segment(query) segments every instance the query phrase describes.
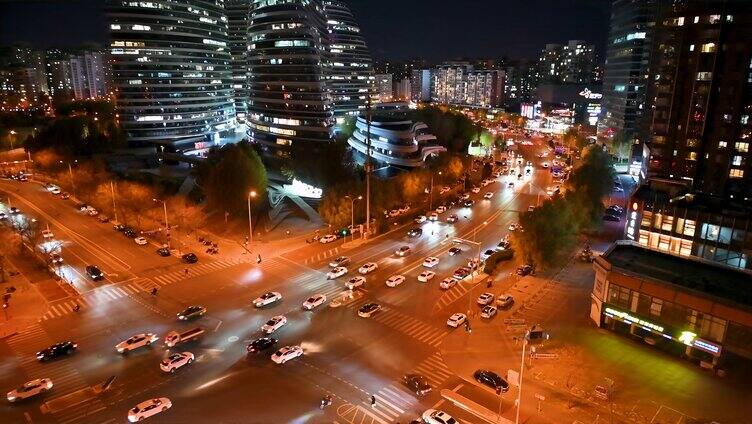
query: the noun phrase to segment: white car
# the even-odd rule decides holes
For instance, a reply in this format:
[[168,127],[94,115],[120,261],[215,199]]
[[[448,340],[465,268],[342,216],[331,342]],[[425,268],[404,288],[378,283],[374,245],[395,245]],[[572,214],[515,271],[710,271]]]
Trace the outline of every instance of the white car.
[[88,207],[86,211],[86,213],[90,216],[97,216],[99,213],[96,209],[92,207]]
[[151,333],[141,333],[135,335],[124,341],[120,343],[115,346],[116,350],[120,353],[126,353],[141,347],[148,346],[157,341],[159,337],[155,334]]
[[323,294],[314,294],[314,295],[305,300],[302,305],[302,308],[306,310],[312,310],[318,306],[322,305],[328,298]]
[[442,195],[450,191],[451,191],[451,187],[448,186],[444,186],[440,189],[439,194]]
[[333,242],[337,240],[337,236],[336,235],[328,234],[329,235],[325,235],[320,238],[319,237],[319,242],[323,244],[329,243]]
[[428,257],[423,261],[423,266],[430,268],[435,267],[439,262],[439,258],[435,257]]
[[54,235],[52,231],[48,229],[44,229],[41,233],[44,239],[53,239],[54,237]]
[[484,318],[489,319],[496,315],[497,311],[497,310],[496,306],[488,305],[483,307],[480,314],[481,318]]
[[542,162],[541,166],[544,168],[548,168],[549,166],[548,162]]
[[134,242],[138,245],[146,245],[148,242],[146,238],[141,236],[134,238]]
[[486,292],[480,295],[477,299],[477,304],[483,306],[493,303],[495,297],[492,293]]
[[509,231],[515,231],[519,229],[520,227],[520,225],[518,223],[514,223],[514,222],[510,224],[508,228]]
[[450,327],[456,328],[465,323],[465,322],[467,318],[465,314],[461,313],[453,313],[455,314],[451,315],[447,321],[447,325]]
[[297,345],[287,346],[281,348],[277,351],[271,356],[272,361],[278,364],[283,364],[288,361],[296,358],[303,355],[303,351],[302,347]]
[[427,282],[434,278],[435,276],[435,272],[431,271],[425,270],[418,277],[418,281],[423,282]]
[[425,222],[427,219],[428,218],[424,215],[418,215],[414,220],[414,222],[419,224]]
[[470,195],[466,193],[463,193],[463,194],[459,196],[459,199],[463,201],[469,199]]
[[447,290],[451,288],[457,284],[458,280],[451,277],[446,278],[440,282],[439,287],[442,289]]
[[185,365],[192,363],[194,360],[194,354],[190,352],[183,352],[181,353],[174,353],[164,359],[160,363],[160,369],[164,372],[174,373],[178,369]]
[[480,187],[474,186],[471,190],[472,193],[477,194],[480,192]]
[[334,279],[344,275],[348,273],[348,269],[344,267],[336,267],[327,273],[327,279]]
[[426,424],[458,424],[458,421],[445,412],[438,410],[433,409],[429,409],[424,412],[422,416],[423,420]]
[[405,277],[402,275],[396,275],[389,277],[386,281],[386,285],[389,287],[395,287],[401,284],[405,281]]
[[29,381],[25,383],[21,386],[7,393],[7,400],[10,402],[15,402],[29,398],[50,390],[54,386],[50,378],[42,378]]
[[488,192],[484,194],[484,199],[491,199],[494,195],[494,193],[492,192]]
[[271,334],[283,326],[287,323],[287,319],[284,315],[279,315],[271,318],[261,327],[261,331],[267,334]]
[[155,398],[140,403],[128,411],[128,422],[136,422],[165,411],[172,406],[170,399],[162,397],[164,398]]
[[436,213],[441,214],[445,213],[447,210],[447,208],[445,206],[441,205],[436,208]]
[[372,262],[368,262],[363,265],[358,269],[359,273],[364,275],[369,273],[377,269],[378,267],[377,263]]
[[430,214],[429,212],[428,219],[430,221],[437,221],[438,219],[438,214],[435,212],[431,212]]
[[410,246],[401,246],[400,248],[395,251],[395,255],[401,257],[403,257],[411,253],[411,249]]
[[498,297],[497,302],[498,307],[503,309],[507,309],[511,307],[514,303],[514,299],[512,295],[508,294],[503,294]]
[[257,298],[253,301],[254,307],[259,308],[274,303],[282,299],[281,293],[277,292],[267,292]]
[[399,216],[402,212],[398,209],[394,209],[390,211],[389,210],[388,216],[390,217],[394,217]]
[[51,186],[48,186],[48,191],[53,194],[55,195],[59,195],[61,193],[61,189],[58,187],[53,185],[49,185]]
[[366,278],[362,276],[356,276],[354,277],[349,279],[345,284],[346,287],[351,290],[360,287],[365,284],[366,280]]

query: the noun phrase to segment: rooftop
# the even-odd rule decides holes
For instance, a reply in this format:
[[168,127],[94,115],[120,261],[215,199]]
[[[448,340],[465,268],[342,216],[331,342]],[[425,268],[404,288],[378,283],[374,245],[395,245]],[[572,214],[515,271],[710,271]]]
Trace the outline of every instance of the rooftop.
[[687,182],[675,180],[658,178],[650,178],[639,187],[634,194],[632,198],[651,203],[655,202],[664,207],[669,205],[690,210],[730,216],[747,218],[752,211],[749,204],[738,202],[732,202],[727,199],[707,195],[702,193],[692,192]]
[[752,307],[752,273],[696,258],[677,256],[649,249],[630,242],[617,242],[604,254],[604,258],[614,267],[618,268],[628,274],[646,277],[686,289],[707,294],[725,301]]

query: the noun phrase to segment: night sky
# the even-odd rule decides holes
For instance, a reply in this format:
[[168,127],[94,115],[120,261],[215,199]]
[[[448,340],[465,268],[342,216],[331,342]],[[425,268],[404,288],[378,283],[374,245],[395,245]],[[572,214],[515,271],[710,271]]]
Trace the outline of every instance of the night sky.
[[[464,57],[488,57],[535,58],[546,43],[560,43],[570,39],[583,39],[596,45],[596,50],[602,62],[609,21],[610,0],[348,0],[362,29],[374,57],[394,59],[423,58],[435,61]],[[77,47],[89,41],[106,46],[106,28],[101,7],[103,0],[7,0],[0,3],[0,45],[22,42],[38,47]]]

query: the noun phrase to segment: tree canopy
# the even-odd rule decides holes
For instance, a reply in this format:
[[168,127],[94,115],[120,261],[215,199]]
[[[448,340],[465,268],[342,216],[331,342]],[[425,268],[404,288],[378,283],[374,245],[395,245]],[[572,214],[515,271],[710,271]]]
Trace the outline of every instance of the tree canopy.
[[248,142],[244,141],[236,144],[230,144],[210,150],[205,161],[200,164],[197,171],[198,182],[206,198],[208,208],[221,213],[226,212],[237,215],[241,214],[247,209],[247,199],[251,189],[257,193],[256,199],[253,203],[256,208],[260,208],[266,198],[267,182],[266,170],[259,156]]

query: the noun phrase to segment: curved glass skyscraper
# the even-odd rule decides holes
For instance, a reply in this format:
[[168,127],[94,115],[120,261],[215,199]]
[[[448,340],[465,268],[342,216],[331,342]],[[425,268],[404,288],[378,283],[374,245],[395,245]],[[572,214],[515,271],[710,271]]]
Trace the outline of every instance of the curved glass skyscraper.
[[357,116],[359,111],[366,108],[367,98],[373,90],[374,76],[372,60],[365,41],[351,11],[342,1],[324,0],[324,8],[329,35],[329,45],[328,50],[331,67],[328,77],[330,87],[332,94],[334,115],[338,123],[347,115]]
[[250,9],[250,0],[225,0],[229,32],[229,46],[231,55],[232,73],[232,84],[234,101],[237,119],[241,122],[245,121],[247,113],[248,92],[247,87],[247,50],[248,28],[248,16]]
[[331,141],[333,126],[332,98],[327,86],[326,74],[328,65],[326,56],[327,42],[327,29],[321,0],[252,0],[249,18],[248,82],[249,96],[247,121],[250,140],[271,147],[286,147],[303,143],[307,146]]
[[235,130],[236,122],[232,94],[228,29],[223,0],[152,0],[148,1],[108,0],[108,18],[111,37],[111,51],[113,59],[113,76],[117,92],[117,105],[123,130],[132,144],[156,143],[164,146],[166,150],[182,152],[204,148]]

